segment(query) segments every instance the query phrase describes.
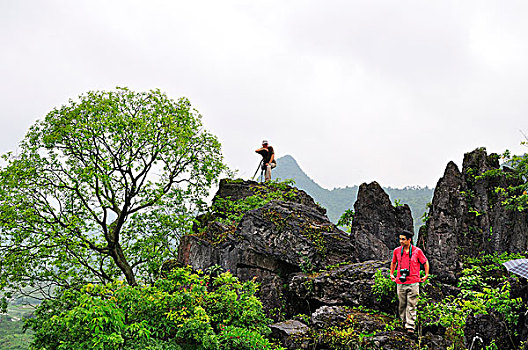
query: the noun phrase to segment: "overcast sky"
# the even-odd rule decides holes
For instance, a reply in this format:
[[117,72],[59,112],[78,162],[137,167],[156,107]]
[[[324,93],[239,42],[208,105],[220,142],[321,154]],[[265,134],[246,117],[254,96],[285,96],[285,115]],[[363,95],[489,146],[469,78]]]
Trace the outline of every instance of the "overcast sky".
[[227,163],[245,178],[252,177],[260,158],[253,152],[264,138],[269,139],[278,157],[291,154],[307,174],[324,187],[331,188],[377,181],[383,186],[435,185],[450,159],[460,165],[464,153],[483,146],[491,152],[524,152],[522,131],[528,133],[528,3],[524,1],[330,1],[289,0],[193,1],[0,0],[0,154],[14,149],[32,124],[53,109],[89,90],[108,90],[122,85],[138,91],[159,88],[172,98],[187,97],[203,116],[205,127],[220,138]]

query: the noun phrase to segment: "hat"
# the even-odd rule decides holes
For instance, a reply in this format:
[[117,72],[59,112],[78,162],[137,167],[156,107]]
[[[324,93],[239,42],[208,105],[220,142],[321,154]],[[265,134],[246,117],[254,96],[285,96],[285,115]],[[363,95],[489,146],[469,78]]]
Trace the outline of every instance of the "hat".
[[268,144],[268,141],[267,140],[263,140],[262,143],[263,144]]

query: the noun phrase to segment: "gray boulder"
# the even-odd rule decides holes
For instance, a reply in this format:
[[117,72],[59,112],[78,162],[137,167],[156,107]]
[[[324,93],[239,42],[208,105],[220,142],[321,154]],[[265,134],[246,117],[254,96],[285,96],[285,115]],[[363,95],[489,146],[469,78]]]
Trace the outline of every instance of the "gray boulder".
[[457,239],[458,233],[464,231],[465,225],[463,219],[467,212],[467,203],[463,195],[466,189],[465,181],[457,166],[453,162],[449,162],[446,169],[443,177],[438,181],[429,214],[429,218],[426,227],[425,234],[421,234],[418,241],[429,260],[432,272],[440,279],[453,283],[455,280],[455,272],[461,268],[458,252],[457,253],[458,245]]
[[309,335],[309,327],[303,323],[299,321],[295,320],[286,320],[286,321],[275,323],[269,326],[272,332],[272,337],[276,339],[285,347],[289,349],[308,349],[310,344]]
[[413,232],[413,221],[410,209],[407,204],[399,206],[393,206],[388,195],[376,181],[369,184],[364,183],[359,188],[357,200],[354,205],[355,214],[351,229],[351,236],[357,249],[357,255],[360,261],[388,259],[391,257],[392,250],[399,245],[398,234],[403,230]]
[[[371,308],[382,309],[390,311],[392,306],[386,305],[382,305],[377,301],[372,289],[374,282],[374,275],[379,270],[387,276],[389,273],[389,265],[387,261],[369,261],[367,262],[357,263],[340,266],[319,273],[311,274],[298,273],[293,275],[290,279],[288,286],[292,301],[290,304],[293,306],[296,300],[303,300],[307,302],[304,305],[300,303],[300,307],[305,306],[312,310],[319,305],[326,305],[330,306],[335,305],[361,306]],[[296,311],[306,313],[307,309],[301,309]]]
[[[391,317],[381,314],[376,314],[363,312],[356,309],[352,309],[342,306],[322,306],[313,313],[312,318],[312,323],[316,330],[316,334],[314,338],[314,342],[318,349],[332,349],[341,348],[360,349],[411,350],[420,348],[415,339],[407,335],[401,327],[391,325]],[[347,344],[334,344],[340,340],[336,339],[333,333],[336,329],[344,331],[347,335],[346,340]]]
[[486,347],[490,347],[492,341],[498,349],[506,349],[513,348],[512,339],[512,335],[508,333],[508,331],[501,316],[494,313],[484,315],[478,315],[470,314],[468,316],[464,330],[466,346],[469,349],[486,349]]

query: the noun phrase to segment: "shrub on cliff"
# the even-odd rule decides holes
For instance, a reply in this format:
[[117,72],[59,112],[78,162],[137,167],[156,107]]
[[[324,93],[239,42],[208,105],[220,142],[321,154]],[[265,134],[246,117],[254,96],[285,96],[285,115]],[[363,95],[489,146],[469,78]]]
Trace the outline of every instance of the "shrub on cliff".
[[[507,166],[511,167],[506,170],[502,169],[493,170],[486,172],[483,176],[491,177],[503,175],[510,181],[496,188],[496,192],[502,195],[503,199],[502,205],[506,205],[508,209],[520,211],[519,212],[528,210],[528,153],[521,156],[513,155],[507,150],[502,156]],[[528,146],[528,141],[522,143],[523,145]]]
[[242,283],[228,271],[214,278],[202,272],[193,273],[189,268],[175,268],[167,278],[160,279],[152,285],[132,286],[119,282],[106,285],[98,285],[88,284],[79,290],[70,289],[62,291],[57,299],[47,300],[37,309],[35,318],[27,321],[26,326],[35,330],[33,349],[121,349],[125,350],[138,349],[172,349],[176,350],[193,349],[281,349],[268,341],[265,337],[270,331],[267,325],[271,322],[263,313],[262,304],[255,295],[258,285],[251,281]]

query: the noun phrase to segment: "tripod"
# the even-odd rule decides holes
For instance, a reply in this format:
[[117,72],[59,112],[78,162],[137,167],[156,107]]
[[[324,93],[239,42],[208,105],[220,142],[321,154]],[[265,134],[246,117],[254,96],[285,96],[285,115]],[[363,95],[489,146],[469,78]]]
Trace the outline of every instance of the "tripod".
[[253,180],[255,177],[259,169],[261,169],[260,180],[260,182],[262,182],[264,171],[265,170],[263,166],[262,167],[263,163],[263,158],[260,162],[258,167],[255,173],[251,179]]

